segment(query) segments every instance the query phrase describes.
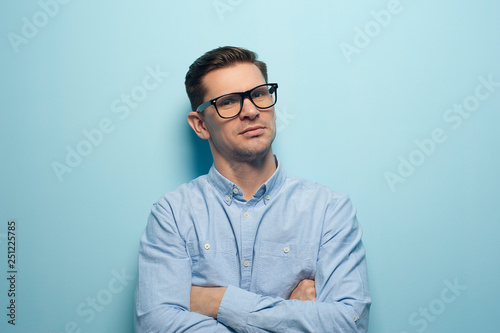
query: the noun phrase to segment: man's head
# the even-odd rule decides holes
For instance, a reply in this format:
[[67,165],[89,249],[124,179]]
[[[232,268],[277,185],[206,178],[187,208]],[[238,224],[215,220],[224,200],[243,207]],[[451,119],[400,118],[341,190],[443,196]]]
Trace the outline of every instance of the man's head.
[[237,63],[253,63],[258,67],[266,83],[268,79],[267,72],[267,67],[264,62],[257,60],[257,55],[253,52],[246,49],[236,47],[224,46],[207,52],[196,60],[189,68],[189,70],[186,75],[185,83],[187,94],[190,100],[192,111],[196,110],[198,106],[204,102],[207,89],[203,81],[205,75],[214,70],[231,66]]
[[[277,84],[266,85],[267,81],[266,67],[264,63],[256,60],[256,55],[252,52],[244,49],[232,47],[224,47],[208,52],[194,62],[186,76],[186,88],[192,104],[193,111],[188,114],[188,122],[195,132],[200,138],[208,140],[216,167],[224,164],[228,165],[234,162],[240,162],[259,163],[264,157],[267,161],[272,158],[272,152],[271,145],[275,137],[276,132],[274,104],[276,100],[276,92]],[[223,109],[234,104],[238,106],[235,113],[224,113]],[[208,101],[218,101],[206,105],[198,111],[199,105]],[[261,88],[269,86],[268,91]]]

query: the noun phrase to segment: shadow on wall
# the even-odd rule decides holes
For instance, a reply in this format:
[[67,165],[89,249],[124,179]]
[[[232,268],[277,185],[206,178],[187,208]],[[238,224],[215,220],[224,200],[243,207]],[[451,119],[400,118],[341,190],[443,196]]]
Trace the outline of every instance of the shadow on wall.
[[[208,172],[213,163],[213,159],[210,150],[209,146],[208,141],[200,138],[196,135],[190,126],[185,126],[186,135],[188,136],[188,142],[190,142],[191,162],[191,171],[190,169],[192,175],[191,179],[193,179]],[[189,112],[187,110],[186,114]]]

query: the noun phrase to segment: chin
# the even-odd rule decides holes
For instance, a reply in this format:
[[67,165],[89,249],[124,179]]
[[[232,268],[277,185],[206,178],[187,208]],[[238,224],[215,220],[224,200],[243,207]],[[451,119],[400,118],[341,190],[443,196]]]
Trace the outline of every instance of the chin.
[[269,142],[269,144],[264,145],[260,147],[247,148],[247,149],[243,148],[237,149],[233,151],[233,155],[237,160],[244,161],[254,161],[265,157],[271,150],[271,143],[273,142]]

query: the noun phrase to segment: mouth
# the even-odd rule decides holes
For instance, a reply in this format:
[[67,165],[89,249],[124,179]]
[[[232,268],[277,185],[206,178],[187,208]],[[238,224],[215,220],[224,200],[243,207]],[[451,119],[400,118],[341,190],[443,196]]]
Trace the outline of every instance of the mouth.
[[248,137],[260,135],[264,132],[265,127],[261,126],[253,126],[245,128],[241,133],[240,131],[240,135],[248,136]]

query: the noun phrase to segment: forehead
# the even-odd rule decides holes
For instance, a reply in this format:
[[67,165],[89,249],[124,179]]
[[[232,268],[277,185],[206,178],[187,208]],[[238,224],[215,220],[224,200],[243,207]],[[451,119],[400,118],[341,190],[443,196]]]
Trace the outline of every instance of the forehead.
[[206,98],[209,99],[217,97],[224,94],[235,92],[240,92],[248,90],[258,85],[265,83],[265,80],[259,68],[253,63],[238,63],[234,65],[214,70],[206,74],[203,79],[203,83],[206,89]]

